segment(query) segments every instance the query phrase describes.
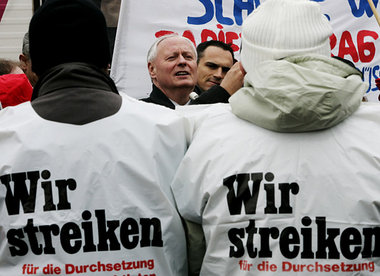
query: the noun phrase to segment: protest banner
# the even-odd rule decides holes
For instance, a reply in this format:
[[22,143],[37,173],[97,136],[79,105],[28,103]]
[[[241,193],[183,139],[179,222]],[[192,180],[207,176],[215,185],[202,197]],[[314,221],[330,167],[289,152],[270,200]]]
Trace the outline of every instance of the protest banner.
[[[146,55],[155,38],[168,33],[174,32],[184,36],[193,41],[195,45],[207,40],[216,39],[232,44],[235,54],[239,60],[241,28],[243,20],[265,0],[186,0],[180,1],[164,0],[160,1],[146,0],[142,2],[123,0],[121,7],[111,72],[111,76],[115,81],[120,91],[136,98],[146,97],[151,92],[151,84],[147,68]],[[377,52],[377,44],[379,27],[369,4],[367,0],[356,1],[352,0],[337,1],[325,0],[315,0],[321,5],[321,9],[330,21],[333,27],[334,33],[331,37],[332,54],[350,60],[363,72],[365,81],[369,83],[369,88],[366,95],[370,101],[379,101],[379,92],[375,84],[375,79],[379,77],[380,56]],[[378,0],[373,0],[374,6],[378,7]]]

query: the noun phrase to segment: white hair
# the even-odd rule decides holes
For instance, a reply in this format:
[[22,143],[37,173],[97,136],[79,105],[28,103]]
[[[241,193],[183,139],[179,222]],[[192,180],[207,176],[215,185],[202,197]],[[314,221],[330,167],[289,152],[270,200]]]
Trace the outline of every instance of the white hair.
[[166,35],[165,35],[158,38],[153,44],[150,48],[147,55],[147,61],[148,63],[152,61],[156,58],[157,54],[157,48],[160,43],[167,38],[178,37],[185,39],[190,44],[193,51],[195,55],[195,59],[197,59],[197,54],[196,49],[193,43],[190,39],[186,38],[174,33]]

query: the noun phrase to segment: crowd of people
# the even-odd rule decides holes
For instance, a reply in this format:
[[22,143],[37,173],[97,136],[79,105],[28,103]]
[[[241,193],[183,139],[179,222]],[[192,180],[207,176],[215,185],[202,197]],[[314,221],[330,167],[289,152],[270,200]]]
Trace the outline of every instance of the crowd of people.
[[377,183],[380,173],[380,146],[376,138],[380,133],[380,104],[362,101],[369,86],[362,79],[362,73],[350,62],[331,56],[329,37],[333,34],[330,24],[316,2],[305,0],[266,0],[243,21],[240,60],[236,60],[232,46],[220,41],[205,41],[195,47],[190,40],[174,33],[156,39],[147,53],[147,66],[153,89],[148,98],[136,99],[121,94],[108,74],[111,56],[104,15],[91,0],[48,0],[33,14],[18,62],[0,60],[0,101],[3,108],[0,113],[0,275],[155,275],[172,276],[199,275],[377,275],[380,270],[380,190]]

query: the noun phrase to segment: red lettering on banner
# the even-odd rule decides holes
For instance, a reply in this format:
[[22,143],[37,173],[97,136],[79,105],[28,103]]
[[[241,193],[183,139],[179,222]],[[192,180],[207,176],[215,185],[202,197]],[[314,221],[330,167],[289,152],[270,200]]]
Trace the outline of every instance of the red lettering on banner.
[[[347,55],[350,55],[352,59],[353,62],[358,62],[359,59],[357,51],[351,36],[350,32],[346,31],[345,30],[342,34],[341,39],[339,45],[339,49],[338,56],[343,58]],[[346,44],[348,45],[346,48]]]
[[156,31],[155,36],[156,38],[166,35],[172,34],[176,32],[166,30],[162,30],[157,32]]
[[330,48],[333,49],[334,49],[337,43],[337,36],[336,38],[335,34],[332,34],[330,37]]
[[225,42],[225,36],[223,30],[223,26],[219,24],[217,24],[217,28],[220,29],[218,36],[218,40],[224,42]]
[[[371,62],[374,58],[376,54],[376,48],[374,42],[379,37],[377,33],[373,31],[367,30],[362,30],[358,32],[356,39],[356,46],[351,34],[349,31],[344,31],[341,35],[339,43],[338,56],[342,58],[346,58],[346,56],[350,56],[353,62],[358,62],[367,63]],[[330,44],[332,51],[338,43],[338,39],[334,33],[330,38]],[[365,41],[369,39],[372,41]]]
[[[202,43],[203,41],[212,40],[217,40],[217,36],[212,30],[204,29],[201,33],[201,39]],[[207,39],[210,38],[212,39]]]
[[[232,32],[225,32],[223,31],[223,27],[221,24],[217,24],[217,28],[219,29],[219,33],[209,29],[203,29],[201,32],[201,37],[200,42],[204,42],[210,40],[218,40],[226,43],[231,45],[232,49],[236,52],[237,51],[239,51],[240,47],[234,43],[235,40],[239,40],[241,36],[241,34],[240,33]],[[182,35],[182,36],[187,38],[191,40],[194,44],[196,46],[195,38],[193,32],[190,30],[185,30]],[[165,35],[174,33],[179,34],[175,32],[167,30],[160,30],[155,33],[155,37],[157,38]]]
[[189,30],[187,30],[183,33],[183,37],[185,37],[192,41],[194,45],[195,47],[196,45],[195,39],[193,33]]
[[[375,55],[376,51],[375,44],[372,42],[365,42],[365,38],[367,37],[371,37],[374,39],[372,40],[377,40],[378,36],[378,34],[373,31],[363,30],[358,32],[357,38],[358,42],[359,55],[361,62],[371,62],[373,59]],[[369,53],[367,56],[365,53],[367,50]]]
[[3,14],[7,5],[8,0],[0,0],[0,21],[1,21]]
[[[366,30],[362,30],[357,33],[356,42],[349,31],[344,31],[341,35],[340,39],[334,34],[330,36],[330,46],[332,50],[338,45],[338,56],[344,58],[350,56],[352,61],[355,62],[370,63],[376,55],[376,48],[374,41],[378,39],[379,35],[374,31]],[[241,33],[231,32],[224,32],[222,24],[216,24],[219,31],[215,31],[208,29],[203,29],[201,32],[200,42],[211,40],[218,40],[230,44],[235,52],[240,51],[240,47],[234,42],[241,39]],[[196,45],[194,33],[190,30],[185,30],[182,36],[188,38]],[[155,36],[158,37],[169,34],[176,32],[166,30],[160,30],[155,33]]]
[[[193,34],[190,30],[186,30],[183,34],[182,36],[187,38],[193,42],[194,46],[196,46],[196,44],[195,39]],[[166,35],[173,34],[178,34],[178,33],[171,31],[166,30],[162,30],[155,33],[155,35],[156,38]]]
[[235,40],[239,39],[241,36],[241,34],[238,34],[234,32],[227,32],[226,35],[226,43],[231,45],[232,48],[235,52],[240,50],[239,46],[236,45],[232,42]]

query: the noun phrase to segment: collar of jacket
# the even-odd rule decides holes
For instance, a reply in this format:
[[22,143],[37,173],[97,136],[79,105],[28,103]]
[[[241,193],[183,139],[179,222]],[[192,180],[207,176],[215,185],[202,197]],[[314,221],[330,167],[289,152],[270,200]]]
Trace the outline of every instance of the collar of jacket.
[[40,77],[33,90],[32,101],[37,98],[61,89],[63,91],[67,88],[88,88],[99,89],[119,94],[115,84],[111,78],[104,72],[95,66],[85,63],[65,63],[54,67],[49,70]]
[[149,96],[149,97],[141,100],[148,102],[149,102],[167,107],[173,109],[175,109],[175,106],[170,100],[158,87],[153,84],[152,85],[152,91]]

